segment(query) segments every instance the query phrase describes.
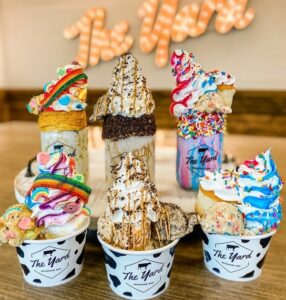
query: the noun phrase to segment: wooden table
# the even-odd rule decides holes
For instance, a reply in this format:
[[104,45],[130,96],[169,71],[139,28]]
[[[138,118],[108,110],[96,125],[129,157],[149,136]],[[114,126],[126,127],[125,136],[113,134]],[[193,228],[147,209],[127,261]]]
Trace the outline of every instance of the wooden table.
[[[273,238],[263,272],[262,276],[254,282],[242,283],[229,282],[218,278],[208,272],[203,265],[203,261],[200,236],[192,234],[180,242],[177,248],[170,286],[166,293],[162,295],[159,299],[239,299],[286,299],[286,257],[285,253],[286,245],[286,223],[282,222],[279,232]],[[24,282],[14,248],[4,245],[0,250],[0,272],[1,276],[0,285],[0,299],[106,299],[119,299],[110,290],[107,282],[102,251],[99,245],[93,241],[89,241],[86,248],[85,265],[83,272],[77,279],[63,286],[43,289],[32,287]],[[33,123],[11,122],[0,124],[0,213],[4,212],[5,208],[15,202],[13,186],[13,179],[17,173],[40,148],[38,127]],[[238,162],[254,157],[258,152],[266,150],[268,147],[272,147],[272,153],[282,177],[286,178],[286,162],[285,158],[286,144],[286,138],[263,137],[234,135],[225,137],[225,149],[234,154]],[[158,131],[157,145],[175,146],[175,131]],[[97,130],[93,128],[90,132],[90,147],[99,147],[102,143]],[[285,188],[283,194],[285,198]]]

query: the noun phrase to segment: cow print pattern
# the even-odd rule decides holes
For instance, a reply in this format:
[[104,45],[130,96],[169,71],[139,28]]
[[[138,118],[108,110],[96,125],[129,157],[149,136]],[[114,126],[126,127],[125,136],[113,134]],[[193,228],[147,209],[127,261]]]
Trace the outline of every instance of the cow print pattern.
[[109,255],[105,252],[104,253],[104,257],[105,263],[111,267],[112,269],[116,269],[117,264],[116,263],[114,259]]
[[209,243],[208,237],[207,237],[205,233],[202,233],[202,237],[205,244],[208,245]]
[[155,295],[161,292],[165,289],[166,283],[165,283],[152,295]]
[[121,254],[121,253],[110,250],[113,255],[117,257],[126,256],[126,254]]
[[173,257],[175,253],[176,246],[175,246],[171,248],[170,251],[170,255]]
[[[128,254],[122,254],[116,251],[108,249],[107,247],[103,247],[104,253],[104,257],[108,276],[107,277],[108,282],[111,288],[119,295],[127,297],[131,299],[135,299],[154,296],[164,291],[167,287],[169,283],[170,278],[172,269],[172,262],[174,257],[175,251],[175,246],[165,251],[153,254],[146,255],[146,259],[155,262],[161,263],[165,261],[164,257],[166,256],[171,261],[164,263],[163,268],[163,273],[159,273],[158,283],[146,291],[141,291],[135,288],[124,280],[124,276],[117,272],[117,268],[124,269],[129,262],[128,258]],[[142,260],[145,258],[138,256],[138,261]],[[131,262],[135,260],[130,260]]]
[[118,287],[121,283],[117,276],[109,274],[109,276],[114,286],[114,287]]
[[[64,271],[52,279],[45,276],[41,277],[42,276],[35,272],[33,268],[29,261],[29,257],[34,251],[34,247],[33,243],[24,243],[20,246],[16,248],[17,253],[18,257],[23,273],[23,275],[28,282],[34,285],[41,286],[45,286],[54,283],[56,277],[57,284],[62,284],[66,282],[64,281],[70,280],[78,276],[81,271],[83,263],[84,255],[84,247],[85,243],[83,243],[86,235],[86,231],[74,237],[73,237],[71,241],[66,240],[54,243],[51,243],[51,247],[63,249],[67,249],[70,245],[74,244],[77,249],[72,249],[70,252],[70,258],[69,267]],[[46,245],[41,245],[41,247],[36,248],[42,251]],[[28,255],[28,262],[25,256]],[[46,247],[50,247],[48,244]]]
[[34,279],[33,282],[37,283],[41,283],[41,280],[39,279]]
[[16,249],[18,256],[21,256],[19,257],[24,258],[24,254],[23,250],[19,247],[16,247]]
[[211,259],[211,257],[208,251],[205,250],[204,253],[206,261],[209,262]]
[[257,266],[260,270],[263,266],[265,261],[266,255],[265,253],[265,255],[257,264]]
[[155,258],[157,258],[162,254],[160,253],[155,253],[157,254],[153,254],[154,259]]
[[254,271],[252,271],[248,273],[241,277],[242,278],[250,278],[254,276]]
[[67,274],[65,278],[62,279],[62,281],[66,280],[74,276],[75,274],[75,269],[74,269],[69,273]]
[[85,238],[86,232],[84,232],[76,236],[75,240],[80,244],[82,243]]
[[268,245],[270,241],[272,236],[269,237],[264,239],[261,239],[260,243],[263,248],[266,248]]
[[[212,250],[213,245],[214,241],[211,240],[210,248],[207,247],[210,243],[209,239],[206,234],[203,233],[204,253],[205,264],[207,264],[208,269],[215,273],[220,274],[221,277],[229,279],[233,277],[230,274],[236,275],[236,278],[239,279],[252,280],[252,278],[256,278],[261,272],[266,257],[267,251],[265,251],[269,245],[272,236],[257,241],[256,245],[257,245],[252,255],[252,259],[256,260],[257,264],[255,264],[252,270],[249,266],[246,271],[243,275],[243,269],[235,271],[237,273],[232,272],[221,267],[221,265],[217,262],[216,258],[212,260],[212,252],[206,250]],[[250,250],[252,246],[250,245],[254,241],[247,239],[242,239],[237,241],[237,243],[246,248]],[[264,256],[260,259],[259,261],[260,256]],[[235,276],[234,279],[235,281]]]
[[21,264],[21,267],[25,275],[27,276],[30,272],[29,268],[24,264]]
[[85,247],[84,247],[80,255],[76,261],[77,264],[80,265],[82,264],[84,256],[85,251]]

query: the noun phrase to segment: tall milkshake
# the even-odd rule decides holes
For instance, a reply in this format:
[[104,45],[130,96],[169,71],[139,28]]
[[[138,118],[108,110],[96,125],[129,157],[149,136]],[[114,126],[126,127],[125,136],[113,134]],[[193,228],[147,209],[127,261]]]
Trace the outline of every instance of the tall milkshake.
[[171,60],[173,74],[176,78],[176,86],[172,91],[171,96],[172,102],[170,108],[170,113],[178,118],[177,127],[177,148],[176,177],[178,182],[182,187],[187,189],[198,190],[199,184],[199,178],[203,177],[206,170],[214,171],[222,167],[223,141],[226,122],[226,114],[231,112],[232,98],[235,92],[233,85],[235,80],[233,76],[229,74],[215,70],[210,72],[206,72],[202,69],[201,65],[195,62],[193,54],[183,50],[176,50],[173,54]]

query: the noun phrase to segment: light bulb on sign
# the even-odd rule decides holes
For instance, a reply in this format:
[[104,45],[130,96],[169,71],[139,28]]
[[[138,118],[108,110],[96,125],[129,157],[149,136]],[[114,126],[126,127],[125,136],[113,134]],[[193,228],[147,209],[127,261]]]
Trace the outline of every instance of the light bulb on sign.
[[254,17],[254,11],[252,8],[246,9],[249,0],[204,0],[201,4],[195,3],[184,6],[177,12],[179,0],[146,0],[138,10],[138,14],[142,19],[142,24],[140,38],[139,42],[142,52],[150,52],[156,47],[155,62],[157,66],[162,67],[167,64],[169,56],[169,47],[170,41],[178,42],[182,42],[188,37],[197,37],[205,33],[211,18],[216,11],[217,13],[215,27],[216,31],[222,34],[229,32],[233,28],[240,30],[245,28],[250,24]]
[[64,29],[64,36],[68,39],[72,39],[79,36],[79,44],[78,53],[75,59],[77,61],[85,68],[89,65],[91,66],[95,66],[99,63],[100,59],[107,61],[112,60],[115,56],[119,56],[131,49],[133,42],[133,38],[129,35],[127,35],[129,29],[129,25],[127,21],[122,21],[115,25],[112,30],[104,27],[105,19],[105,10],[102,8],[91,8],[86,12],[82,18],[73,25]]
[[[218,33],[224,34],[228,32],[233,28],[240,30],[245,28],[251,23],[254,18],[254,10],[251,8],[247,8],[248,0],[205,0],[201,2],[194,2],[179,9],[180,0],[145,0],[138,10],[138,15],[142,20],[139,41],[140,50],[144,53],[149,53],[155,49],[155,64],[159,67],[163,67],[167,65],[169,58],[169,46],[172,41],[177,43],[182,42],[189,37],[195,38],[200,36],[206,32],[210,21],[216,11],[215,28]],[[104,8],[91,8],[86,12],[82,18],[73,25],[68,27],[64,31],[64,36],[68,39],[72,39],[79,36],[79,46],[78,53],[75,59],[85,68],[89,65],[96,66],[100,60],[107,61],[112,60],[115,56],[119,56],[132,48],[133,44],[133,37],[128,34],[129,26],[128,21],[120,21],[111,30],[104,27],[106,14]]]

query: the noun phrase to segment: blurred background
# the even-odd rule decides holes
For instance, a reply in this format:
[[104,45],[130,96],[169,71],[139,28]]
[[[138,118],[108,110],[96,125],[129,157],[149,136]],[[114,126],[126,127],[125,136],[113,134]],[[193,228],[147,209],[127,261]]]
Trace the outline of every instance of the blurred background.
[[[135,39],[131,50],[137,58],[147,79],[147,84],[153,92],[157,105],[156,113],[157,123],[160,128],[173,128],[176,120],[168,116],[169,92],[175,85],[171,73],[170,65],[159,69],[154,62],[155,52],[142,53],[139,46],[139,38],[142,21],[138,16],[138,10],[145,1],[141,0],[52,0],[47,1],[29,0],[0,0],[0,123],[14,120],[23,121],[37,120],[25,110],[25,105],[33,95],[40,93],[44,83],[56,78],[55,69],[74,60],[78,50],[79,37],[69,40],[64,38],[63,32],[66,27],[75,24],[91,7],[103,7],[106,11],[105,27],[111,28],[121,20],[127,20],[129,24],[129,34]],[[207,71],[215,68],[232,73],[237,79],[236,85],[237,89],[233,107],[233,114],[228,117],[228,132],[233,133],[272,136],[286,136],[286,77],[285,73],[286,65],[285,53],[286,41],[286,0],[249,0],[246,7],[255,9],[255,19],[243,30],[232,29],[228,34],[219,34],[215,29],[215,15],[213,16],[205,34],[195,38],[188,38],[180,43],[170,42],[169,54],[177,47],[193,51],[197,59]],[[110,84],[112,76],[112,70],[117,58],[107,62],[102,61],[96,66],[86,68],[89,78],[89,115],[96,100]],[[201,0],[180,0],[178,4],[178,10],[185,5],[193,3],[201,3]]]

